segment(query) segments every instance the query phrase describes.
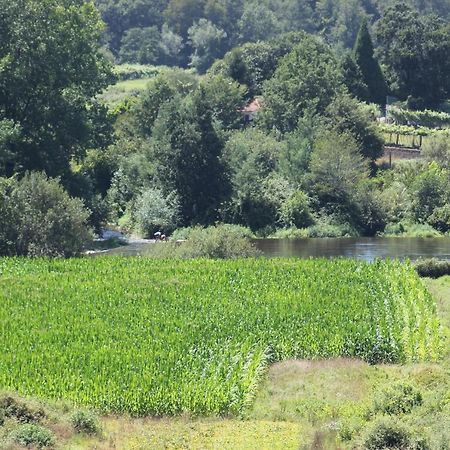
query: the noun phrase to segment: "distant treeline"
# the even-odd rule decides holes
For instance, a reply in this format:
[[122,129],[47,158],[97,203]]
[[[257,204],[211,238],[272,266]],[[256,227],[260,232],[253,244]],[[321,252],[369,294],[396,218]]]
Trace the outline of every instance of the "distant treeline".
[[[352,48],[362,19],[367,17],[371,25],[378,21],[386,9],[400,2],[395,0],[212,0],[94,0],[108,26],[104,39],[106,45],[118,61],[127,62],[186,66],[190,64],[195,66],[208,52],[213,59],[222,57],[228,50],[248,42],[265,41],[283,33],[301,30],[322,36],[329,44],[344,48]],[[450,16],[450,3],[445,0],[406,0],[406,4],[421,14],[434,14],[447,21]]]

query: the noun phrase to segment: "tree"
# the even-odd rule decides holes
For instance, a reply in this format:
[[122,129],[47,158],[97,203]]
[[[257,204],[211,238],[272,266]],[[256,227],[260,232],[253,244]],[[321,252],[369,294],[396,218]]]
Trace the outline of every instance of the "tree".
[[367,163],[360,154],[358,144],[351,135],[330,130],[318,134],[314,144],[314,149],[312,153],[310,166],[311,172],[310,176],[311,184],[310,193],[318,199],[319,204],[330,214],[334,214],[346,220],[354,214],[354,204],[357,185],[368,177]]
[[246,88],[230,78],[220,75],[216,76],[205,76],[201,84],[204,89],[211,107],[213,119],[219,123],[224,130],[229,130],[241,128],[243,126],[243,122],[240,110],[245,103],[246,94],[247,92]]
[[91,3],[80,0],[0,0],[0,105],[0,121],[9,120],[20,133],[19,138],[9,142],[6,149],[10,156],[5,164],[10,168],[9,173],[13,170],[40,169],[51,175],[62,174],[69,172],[69,163],[72,158],[80,157],[88,147],[103,146],[109,142],[99,142],[98,137],[110,139],[112,132],[97,132],[107,123],[106,108],[99,106],[94,97],[112,81],[112,74],[109,65],[100,53],[99,39],[102,28],[98,14]]
[[293,51],[281,61],[273,77],[264,84],[263,94],[264,98],[264,105],[262,117],[262,125],[268,128],[274,128],[282,132],[290,132],[296,128],[299,120],[308,110],[314,113],[322,114],[333,99],[340,92],[345,91],[342,74],[330,48],[316,39],[305,35],[303,41],[295,47]]
[[263,2],[255,1],[250,1],[245,4],[243,13],[238,23],[239,35],[239,39],[240,43],[263,41],[275,36],[279,31],[277,19],[275,15]]
[[367,19],[365,17],[361,24],[356,40],[354,48],[354,55],[355,61],[359,68],[362,74],[364,82],[368,89],[369,94],[367,98],[363,100],[381,105],[385,105],[387,92],[386,83],[379,64],[374,57],[374,50],[372,40],[369,32]]
[[364,80],[363,75],[359,67],[351,54],[346,52],[340,64],[344,79],[344,83],[348,90],[350,94],[351,94],[360,100],[365,101],[369,100],[369,93],[368,88]]
[[147,27],[145,28],[131,28],[126,31],[122,39],[119,54],[121,62],[147,64],[154,64],[158,61],[159,57],[161,35],[156,27]]
[[53,256],[71,256],[80,253],[86,243],[91,237],[87,226],[87,222],[90,212],[84,208],[82,200],[70,198],[56,179],[48,179],[43,173],[27,173],[21,180],[13,179],[0,179],[0,253],[4,255]]
[[325,114],[325,123],[342,133],[347,133],[354,137],[358,145],[359,153],[364,157],[374,161],[382,155],[384,150],[384,141],[379,131],[376,123],[366,105],[360,103],[355,99],[346,94],[341,94],[336,96],[326,109]]
[[174,32],[165,24],[164,24],[161,31],[161,38],[159,46],[160,52],[160,63],[167,65],[176,65],[180,62],[180,58],[182,50],[184,46],[182,37]]
[[205,4],[205,0],[170,0],[164,13],[167,23],[177,34],[181,35],[185,41],[188,37],[188,30],[194,23],[203,17],[203,9]]
[[230,176],[233,189],[231,203],[229,210],[230,219],[241,223],[255,230],[275,225],[278,215],[278,203],[267,195],[266,182],[276,171],[278,155],[283,147],[283,143],[266,134],[262,131],[254,128],[250,128],[239,132],[233,133],[225,145],[224,156],[230,171]]
[[415,103],[421,107],[425,106],[434,107],[450,96],[450,26],[442,20],[434,16],[421,16],[415,11],[404,3],[398,3],[386,10],[376,27],[376,36],[379,47],[379,55],[380,61],[386,68],[387,77],[391,89],[395,95],[404,100],[410,98],[410,104]]
[[226,167],[222,159],[223,144],[213,125],[213,113],[204,89],[201,86],[183,100],[178,96],[163,106],[153,129],[153,159],[157,165],[156,178],[166,193],[174,191],[179,197],[182,220],[183,224],[208,224],[217,219],[219,207],[228,194],[229,190]]
[[159,189],[153,188],[149,188],[144,190],[136,200],[132,213],[138,231],[146,237],[153,237],[154,233],[162,229],[164,233],[168,233],[174,230],[179,219],[179,203],[176,194],[172,193],[166,195]]
[[194,51],[191,57],[191,61],[190,65],[196,68],[199,73],[204,73],[209,68],[216,58],[223,56],[224,44],[224,40],[227,36],[225,32],[206,19],[200,19],[199,21],[194,23],[188,30],[189,42]]
[[442,207],[448,202],[448,189],[449,183],[448,178],[448,174],[435,163],[430,163],[429,167],[417,177],[412,186],[413,197],[412,208],[412,215],[415,220],[422,223],[427,222],[435,209]]

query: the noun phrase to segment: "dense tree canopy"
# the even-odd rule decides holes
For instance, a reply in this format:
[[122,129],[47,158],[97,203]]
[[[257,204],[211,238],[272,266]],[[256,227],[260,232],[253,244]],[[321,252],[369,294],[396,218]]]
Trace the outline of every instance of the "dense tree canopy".
[[108,143],[110,133],[104,128],[106,109],[94,101],[94,96],[112,81],[111,73],[107,63],[99,54],[99,34],[102,28],[99,16],[93,5],[82,0],[18,0],[13,2],[0,0],[0,121],[3,131],[9,127],[9,137],[1,140],[1,160],[0,173],[10,173],[14,170],[42,169],[51,175],[67,173],[70,159],[81,155],[88,146],[103,146]]
[[403,100],[409,96],[415,99],[418,106],[435,106],[447,98],[450,93],[450,25],[436,16],[423,16],[403,3],[399,3],[385,11],[376,28],[376,35],[379,46],[378,51],[381,63],[386,67],[387,75],[392,92]]

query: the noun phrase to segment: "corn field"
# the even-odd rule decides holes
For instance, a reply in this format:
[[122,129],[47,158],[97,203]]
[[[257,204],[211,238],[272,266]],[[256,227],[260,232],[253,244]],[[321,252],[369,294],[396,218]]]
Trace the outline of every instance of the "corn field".
[[133,415],[162,415],[189,412],[195,414],[242,414],[253,398],[260,379],[269,363],[289,358],[358,357],[370,362],[401,362],[415,360],[433,360],[439,357],[439,329],[433,300],[421,281],[409,265],[393,261],[369,263],[341,259],[331,260],[260,259],[219,261],[207,260],[153,260],[142,258],[105,257],[92,259],[51,260],[10,258],[0,259],[0,388],[15,390],[22,394],[46,398],[65,399],[107,412],[127,412]]

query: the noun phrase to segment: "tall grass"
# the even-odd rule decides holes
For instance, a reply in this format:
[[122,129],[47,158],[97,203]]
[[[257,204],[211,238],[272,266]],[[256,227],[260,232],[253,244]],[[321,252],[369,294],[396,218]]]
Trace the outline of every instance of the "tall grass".
[[286,260],[280,259],[218,260],[161,260],[107,257],[109,258],[60,260],[0,259],[0,387],[35,396],[68,399],[78,404],[88,405],[110,412],[128,412],[134,415],[154,414],[159,415],[189,412],[196,414],[241,414],[251,402],[261,376],[269,362],[291,358],[323,358],[341,356],[359,357],[371,362],[395,362],[436,359],[439,353],[438,326],[432,298],[412,268],[397,262],[378,262],[371,264],[350,260]]

